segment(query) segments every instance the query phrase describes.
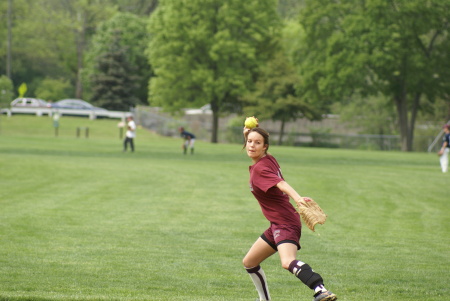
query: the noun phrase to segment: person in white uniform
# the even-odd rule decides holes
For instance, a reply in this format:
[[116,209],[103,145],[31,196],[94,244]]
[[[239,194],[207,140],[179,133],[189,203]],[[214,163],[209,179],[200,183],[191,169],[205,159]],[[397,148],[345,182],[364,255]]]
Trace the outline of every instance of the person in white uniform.
[[124,142],[123,143],[123,151],[126,152],[128,144],[130,145],[130,148],[133,153],[135,149],[134,146],[134,139],[136,136],[136,125],[132,116],[128,116],[130,117],[127,117],[127,130]]
[[450,125],[446,124],[443,128],[445,134],[444,134],[442,146],[438,153],[440,157],[440,162],[441,168],[443,173],[446,173],[448,170],[448,165],[449,163],[448,158],[450,150]]

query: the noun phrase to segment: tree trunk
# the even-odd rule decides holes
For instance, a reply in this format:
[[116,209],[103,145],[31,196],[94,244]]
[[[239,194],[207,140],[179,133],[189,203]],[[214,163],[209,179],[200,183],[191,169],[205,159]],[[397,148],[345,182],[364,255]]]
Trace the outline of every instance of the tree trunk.
[[11,73],[12,67],[12,58],[11,54],[12,40],[12,0],[8,0],[7,17],[7,45],[6,66],[6,76],[10,79],[12,79],[12,71]]
[[75,94],[76,98],[82,99],[83,98],[83,94],[82,73],[84,56],[85,40],[86,30],[87,28],[85,15],[84,14],[81,16],[79,13],[78,18],[83,17],[82,21],[82,25],[80,30],[76,30],[76,38],[77,60],[77,66],[76,83],[76,87]]
[[401,142],[401,150],[404,151],[408,151],[408,123],[407,104],[407,100],[405,94],[398,96],[395,97],[395,100],[399,121],[399,125]]
[[76,90],[75,92],[76,98],[81,99],[83,99],[83,88],[82,84],[81,71],[80,67],[78,67],[76,81]]
[[216,101],[212,101],[211,104],[211,109],[213,113],[213,120],[211,142],[213,143],[217,143],[218,141],[218,137],[219,119],[219,108]]
[[285,119],[281,120],[281,124],[279,136],[278,145],[282,145],[283,138],[284,134],[285,126],[285,120],[283,120]]
[[[448,101],[448,105],[447,116],[446,115],[445,122],[446,122],[450,120],[450,101]],[[448,96],[447,99],[445,100],[448,100]]]
[[421,93],[416,93],[415,98],[414,96],[413,104],[411,110],[411,118],[408,131],[408,138],[407,136],[408,142],[408,151],[413,151],[414,132],[416,119],[419,108]]
[[380,137],[379,142],[379,146],[380,150],[384,150],[384,131],[383,127],[380,126],[379,129],[378,133]]

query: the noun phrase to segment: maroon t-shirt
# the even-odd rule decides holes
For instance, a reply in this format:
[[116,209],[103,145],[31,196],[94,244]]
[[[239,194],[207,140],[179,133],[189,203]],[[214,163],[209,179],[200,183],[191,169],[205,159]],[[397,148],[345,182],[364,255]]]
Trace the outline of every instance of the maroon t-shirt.
[[249,167],[250,175],[250,190],[258,201],[264,215],[271,223],[278,224],[300,225],[300,217],[296,210],[290,202],[289,196],[283,193],[276,185],[280,182],[284,180],[279,164],[274,157],[270,155],[266,155],[255,164]]

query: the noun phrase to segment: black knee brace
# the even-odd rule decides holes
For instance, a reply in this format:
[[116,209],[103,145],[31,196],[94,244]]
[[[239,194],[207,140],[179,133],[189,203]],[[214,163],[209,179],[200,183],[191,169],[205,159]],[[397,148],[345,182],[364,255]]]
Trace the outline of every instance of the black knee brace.
[[299,261],[294,261],[290,264],[289,271],[290,271],[306,285],[311,289],[313,289],[319,285],[323,284],[323,280],[321,276],[317,273],[313,271],[311,267],[307,264],[303,264],[302,266],[298,266],[297,263]]

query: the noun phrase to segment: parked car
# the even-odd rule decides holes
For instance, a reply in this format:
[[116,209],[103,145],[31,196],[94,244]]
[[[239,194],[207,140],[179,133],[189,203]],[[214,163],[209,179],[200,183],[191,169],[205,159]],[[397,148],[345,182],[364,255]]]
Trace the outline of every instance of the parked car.
[[52,107],[55,108],[71,109],[86,110],[106,111],[108,110],[98,107],[96,107],[85,101],[80,99],[63,99],[52,104]]
[[11,102],[11,107],[18,107],[37,108],[50,108],[51,104],[41,99],[35,98],[17,98]]

